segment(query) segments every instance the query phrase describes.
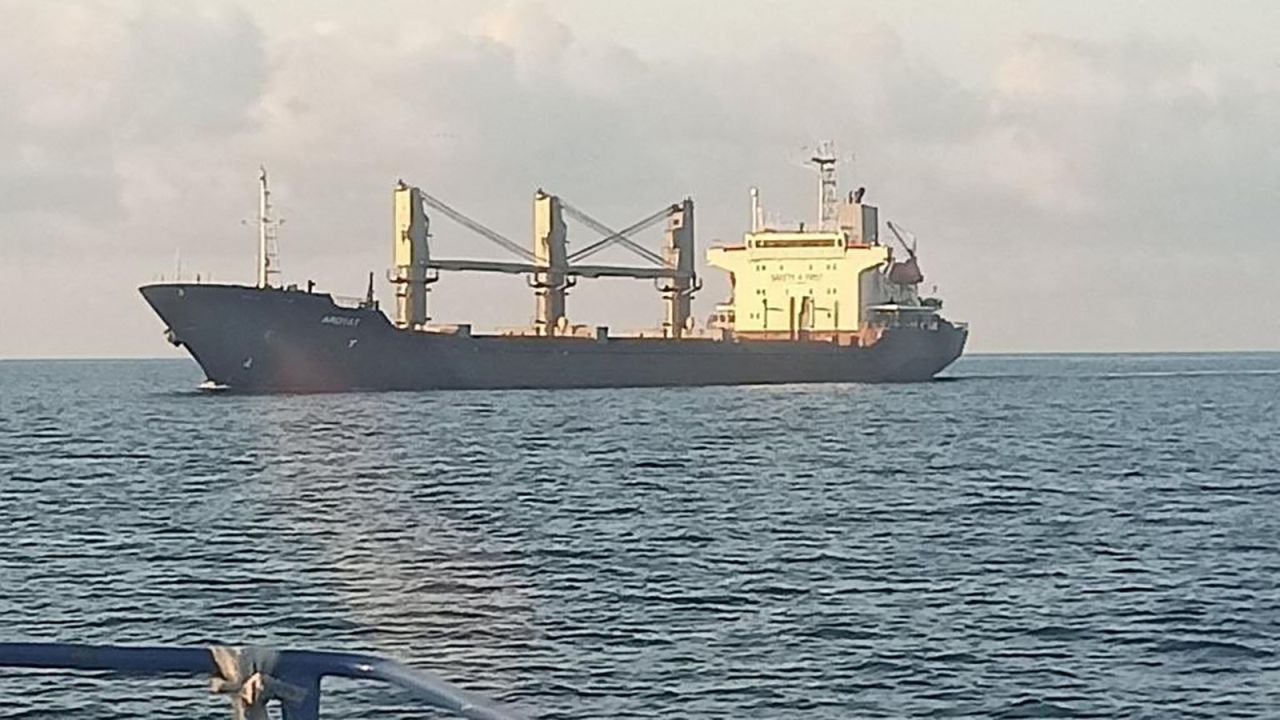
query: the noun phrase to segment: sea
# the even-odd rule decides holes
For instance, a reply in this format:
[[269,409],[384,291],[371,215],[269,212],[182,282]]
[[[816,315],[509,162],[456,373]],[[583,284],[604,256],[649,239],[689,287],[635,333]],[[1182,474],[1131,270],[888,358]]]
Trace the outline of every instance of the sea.
[[[202,646],[219,643],[369,652],[396,658],[534,718],[846,719],[857,718],[1277,718],[1280,712],[1280,353],[966,356],[936,381],[922,384],[244,396],[200,391],[201,374],[190,360],[0,361],[0,640]],[[226,718],[230,707],[199,678],[138,678],[0,669],[0,718]],[[375,684],[327,681],[324,718],[435,718],[402,692]]]

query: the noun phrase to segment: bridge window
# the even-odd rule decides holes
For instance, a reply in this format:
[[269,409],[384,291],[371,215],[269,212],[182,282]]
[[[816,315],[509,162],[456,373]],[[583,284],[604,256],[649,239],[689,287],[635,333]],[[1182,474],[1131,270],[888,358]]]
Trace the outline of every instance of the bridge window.
[[839,240],[823,239],[816,240],[808,238],[797,238],[795,239],[781,239],[759,240],[755,241],[755,247],[761,248],[782,247],[831,247],[839,245]]

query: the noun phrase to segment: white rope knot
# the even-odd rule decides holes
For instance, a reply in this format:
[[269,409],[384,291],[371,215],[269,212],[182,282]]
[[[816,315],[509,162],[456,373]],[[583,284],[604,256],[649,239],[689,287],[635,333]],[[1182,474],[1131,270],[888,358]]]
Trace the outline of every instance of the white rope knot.
[[269,720],[267,705],[270,700],[279,699],[296,704],[306,697],[306,690],[282,681],[270,675],[278,658],[278,652],[265,648],[250,648],[239,649],[223,646],[214,646],[210,648],[218,673],[210,679],[210,692],[231,696],[234,720]]

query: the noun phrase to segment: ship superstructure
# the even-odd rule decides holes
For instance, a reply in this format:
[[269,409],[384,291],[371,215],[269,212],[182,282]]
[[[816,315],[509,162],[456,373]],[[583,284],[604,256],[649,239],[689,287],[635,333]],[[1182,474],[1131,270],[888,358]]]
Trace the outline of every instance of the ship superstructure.
[[730,273],[732,297],[718,308],[711,322],[737,338],[769,340],[823,340],[845,345],[870,345],[877,341],[883,328],[904,324],[936,326],[940,301],[921,302],[917,287],[923,280],[913,247],[901,240],[909,258],[898,262],[891,247],[880,242],[878,208],[864,201],[865,187],[849,192],[841,201],[835,201],[835,156],[823,152],[812,159],[819,168],[819,217],[816,229],[767,227],[758,190],[751,190],[751,228],[740,245],[710,248],[707,262]]
[[[813,229],[772,227],[765,223],[758,192],[753,190],[750,228],[740,245],[709,248],[708,263],[729,273],[732,295],[702,328],[693,321],[693,297],[702,286],[695,269],[694,202],[687,197],[621,229],[613,229],[555,195],[538,189],[533,198],[532,248],[521,246],[417,187],[399,181],[393,190],[392,269],[387,276],[396,289],[393,317],[387,318],[375,297],[372,274],[364,298],[347,303],[307,286],[271,284],[278,271],[275,230],[265,169],[260,176],[258,274],[256,286],[161,282],[140,288],[143,295],[166,323],[168,339],[191,353],[214,385],[253,391],[312,391],[451,388],[569,387],[927,380],[962,353],[968,328],[941,318],[939,301],[919,298],[921,276],[914,249],[893,224],[885,223],[908,255],[902,260],[880,238],[878,208],[865,202],[863,189],[838,197],[834,156],[825,150],[812,159],[819,170],[818,221]],[[494,272],[527,276],[535,298],[531,325],[495,334],[473,334],[470,325],[431,322],[428,298],[442,271]],[[607,328],[576,325],[569,320],[568,294],[581,278],[626,277],[654,282],[665,309],[658,329],[629,335],[612,335]],[[429,210],[515,254],[512,260],[444,259],[431,253],[432,219]],[[627,248],[644,262],[638,265],[595,264],[587,258],[613,245]],[[569,251],[567,218],[576,221],[601,237],[573,252]],[[662,245],[656,253],[634,240],[638,231],[664,223]]]

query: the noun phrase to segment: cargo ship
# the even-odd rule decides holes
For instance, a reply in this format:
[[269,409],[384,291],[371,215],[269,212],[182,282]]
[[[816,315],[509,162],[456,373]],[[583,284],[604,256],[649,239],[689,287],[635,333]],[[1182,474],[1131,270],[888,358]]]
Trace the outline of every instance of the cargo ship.
[[[694,201],[687,198],[620,230],[611,229],[557,196],[538,189],[534,196],[532,249],[513,242],[419,188],[398,181],[393,191],[393,268],[387,273],[396,293],[390,317],[375,296],[372,273],[364,298],[345,300],[307,285],[284,285],[278,281],[274,220],[266,171],[259,174],[258,275],[255,285],[178,282],[147,283],[139,291],[165,324],[167,341],[188,351],[208,377],[205,387],[253,392],[313,392],[446,389],[565,388],[801,383],[928,381],[962,355],[968,326],[943,318],[940,299],[919,295],[923,278],[914,246],[892,222],[885,223],[898,245],[881,241],[878,208],[865,202],[862,188],[842,196],[837,186],[835,153],[824,150],[811,159],[819,174],[817,226],[776,227],[766,222],[758,191],[751,189],[750,225],[740,244],[708,248],[707,264],[727,273],[732,293],[700,327],[693,317],[692,299],[702,286],[695,269]],[[534,295],[534,318],[528,327],[489,333],[473,332],[470,324],[435,324],[428,316],[428,295],[443,272],[495,272],[527,276]],[[571,323],[566,300],[579,278],[628,277],[653,281],[666,309],[660,326],[648,332],[612,335],[608,329]],[[442,259],[430,254],[431,224],[443,216],[516,254],[513,261]],[[614,245],[625,247],[646,262],[638,266],[588,264],[587,257]],[[575,252],[569,252],[567,218],[577,220],[602,237]],[[631,236],[658,223],[665,224],[660,252],[649,250]]]

